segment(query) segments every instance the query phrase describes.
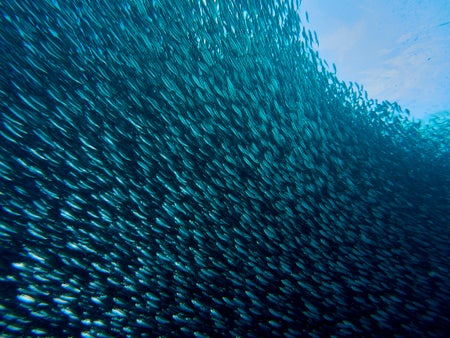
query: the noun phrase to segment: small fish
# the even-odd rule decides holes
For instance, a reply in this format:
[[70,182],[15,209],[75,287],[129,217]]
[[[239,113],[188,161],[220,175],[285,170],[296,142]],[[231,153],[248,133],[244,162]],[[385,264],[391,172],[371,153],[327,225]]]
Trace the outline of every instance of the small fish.
[[85,1],[0,1],[1,70],[0,75],[0,283],[0,336],[186,336],[205,337],[221,335],[244,336],[444,336],[448,330],[449,268],[449,133],[448,113],[439,113],[422,125],[410,121],[399,104],[370,99],[362,84],[342,83],[315,49],[319,42],[316,33],[306,29],[299,16],[300,1],[234,2],[222,0],[173,2],[136,0],[125,2]]

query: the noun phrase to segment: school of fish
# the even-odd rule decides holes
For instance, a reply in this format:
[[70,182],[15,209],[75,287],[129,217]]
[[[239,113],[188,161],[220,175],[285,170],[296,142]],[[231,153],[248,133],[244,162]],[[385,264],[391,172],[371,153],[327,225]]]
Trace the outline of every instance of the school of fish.
[[450,116],[436,116],[424,125],[413,121],[399,105],[370,99],[359,84],[341,82],[316,50],[317,34],[303,28],[300,1],[276,0],[180,0],[93,0],[0,0],[0,336],[84,337],[171,336],[201,337],[444,336],[450,329],[450,201]]

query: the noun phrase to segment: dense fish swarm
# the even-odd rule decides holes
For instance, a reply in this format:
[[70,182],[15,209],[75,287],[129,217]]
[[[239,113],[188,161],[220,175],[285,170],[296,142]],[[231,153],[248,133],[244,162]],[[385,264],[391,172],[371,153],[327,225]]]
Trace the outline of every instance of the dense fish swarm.
[[370,100],[360,85],[340,83],[315,51],[316,37],[302,26],[297,2],[280,0],[90,1],[1,0],[0,35],[0,335],[5,336],[73,336],[94,337],[145,336],[289,336],[443,336],[450,329],[449,224],[449,118],[439,116],[422,126],[412,121],[397,104]]

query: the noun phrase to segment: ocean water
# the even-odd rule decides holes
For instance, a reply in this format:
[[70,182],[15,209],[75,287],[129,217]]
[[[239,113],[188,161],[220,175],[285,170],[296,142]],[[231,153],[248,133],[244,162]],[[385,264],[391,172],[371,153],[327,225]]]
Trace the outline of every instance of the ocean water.
[[121,337],[151,336],[223,337],[418,336],[444,337],[450,328],[449,222],[450,170],[450,123],[448,112],[433,116],[425,123],[414,123],[397,103],[370,99],[360,85],[342,83],[314,50],[315,33],[305,29],[299,15],[299,1],[146,1],[90,1],[0,0],[0,335],[5,336],[44,336]]

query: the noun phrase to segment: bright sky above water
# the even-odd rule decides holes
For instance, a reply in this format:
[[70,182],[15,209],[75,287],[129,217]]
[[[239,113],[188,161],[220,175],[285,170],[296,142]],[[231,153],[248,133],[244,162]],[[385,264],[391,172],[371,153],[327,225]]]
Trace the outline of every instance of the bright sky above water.
[[[429,114],[450,109],[450,0],[303,0],[301,5],[302,19],[311,31],[316,31],[319,39],[319,53],[329,64],[336,63],[337,75],[340,80],[357,82],[363,85],[370,97],[382,100],[396,101],[404,108],[409,109],[413,118],[421,118]],[[305,10],[309,15],[309,24],[306,23]]]

